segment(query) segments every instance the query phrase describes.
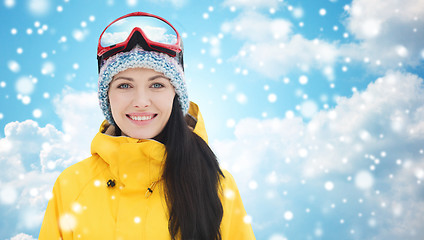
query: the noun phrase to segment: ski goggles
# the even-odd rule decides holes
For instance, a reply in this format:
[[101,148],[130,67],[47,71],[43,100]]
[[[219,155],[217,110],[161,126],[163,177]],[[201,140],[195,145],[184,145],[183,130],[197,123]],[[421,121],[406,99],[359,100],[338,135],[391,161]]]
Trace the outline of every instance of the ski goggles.
[[123,16],[115,20],[106,27],[100,36],[98,44],[97,56],[98,62],[98,68],[99,72],[104,62],[110,57],[120,52],[124,52],[131,51],[134,47],[138,45],[146,51],[154,51],[164,53],[176,59],[183,68],[183,48],[182,41],[178,32],[168,21],[158,16],[152,14],[141,12],[135,12]]

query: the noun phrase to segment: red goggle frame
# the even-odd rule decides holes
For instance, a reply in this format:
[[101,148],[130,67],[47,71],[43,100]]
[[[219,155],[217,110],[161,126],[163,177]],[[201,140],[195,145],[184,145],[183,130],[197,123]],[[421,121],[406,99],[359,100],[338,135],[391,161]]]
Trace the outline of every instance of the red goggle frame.
[[163,53],[175,58],[176,58],[183,68],[183,45],[179,34],[175,28],[166,20],[158,16],[152,14],[141,12],[133,12],[117,19],[110,23],[103,31],[99,38],[97,54],[99,72],[105,60],[119,52],[126,52],[131,50],[137,45],[141,47],[146,51],[155,51]]

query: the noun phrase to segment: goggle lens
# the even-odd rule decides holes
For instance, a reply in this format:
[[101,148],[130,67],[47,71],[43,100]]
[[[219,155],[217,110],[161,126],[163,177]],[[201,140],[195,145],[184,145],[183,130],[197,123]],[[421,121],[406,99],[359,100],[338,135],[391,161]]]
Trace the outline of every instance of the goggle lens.
[[159,43],[173,45],[177,44],[177,34],[173,28],[165,22],[159,19],[153,17],[147,16],[131,16],[119,20],[115,22],[106,29],[101,38],[100,43],[102,47],[107,47],[124,42],[129,36],[133,30],[133,29],[137,27],[141,29],[147,38],[151,41]]

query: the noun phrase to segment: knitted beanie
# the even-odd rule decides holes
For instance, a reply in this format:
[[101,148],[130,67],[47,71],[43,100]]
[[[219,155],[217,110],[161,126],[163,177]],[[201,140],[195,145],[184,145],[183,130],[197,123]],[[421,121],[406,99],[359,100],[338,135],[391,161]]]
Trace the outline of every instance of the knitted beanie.
[[115,125],[112,115],[108,95],[109,85],[115,75],[130,68],[148,68],[164,74],[170,81],[174,88],[184,115],[188,112],[189,103],[186,85],[182,66],[178,62],[177,60],[163,53],[152,51],[146,51],[139,47],[135,47],[131,51],[118,53],[107,59],[103,64],[100,70],[98,81],[98,95],[101,108],[106,119],[110,124]]

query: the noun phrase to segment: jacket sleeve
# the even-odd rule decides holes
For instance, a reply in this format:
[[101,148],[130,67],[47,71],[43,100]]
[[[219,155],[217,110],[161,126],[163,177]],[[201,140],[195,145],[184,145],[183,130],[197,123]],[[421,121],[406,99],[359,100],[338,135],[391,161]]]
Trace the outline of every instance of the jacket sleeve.
[[233,177],[229,172],[224,170],[223,172],[225,177],[222,181],[222,193],[221,200],[223,204],[224,213],[223,218],[221,225],[221,234],[223,240],[256,240],[250,223],[250,218],[247,214],[244,207],[237,187],[235,181]]
[[59,176],[53,188],[53,196],[49,201],[47,207],[42,224],[38,240],[61,240],[72,239],[72,233],[68,232],[69,233],[63,233],[60,228],[60,218],[63,213],[63,206],[61,186],[61,177]]

